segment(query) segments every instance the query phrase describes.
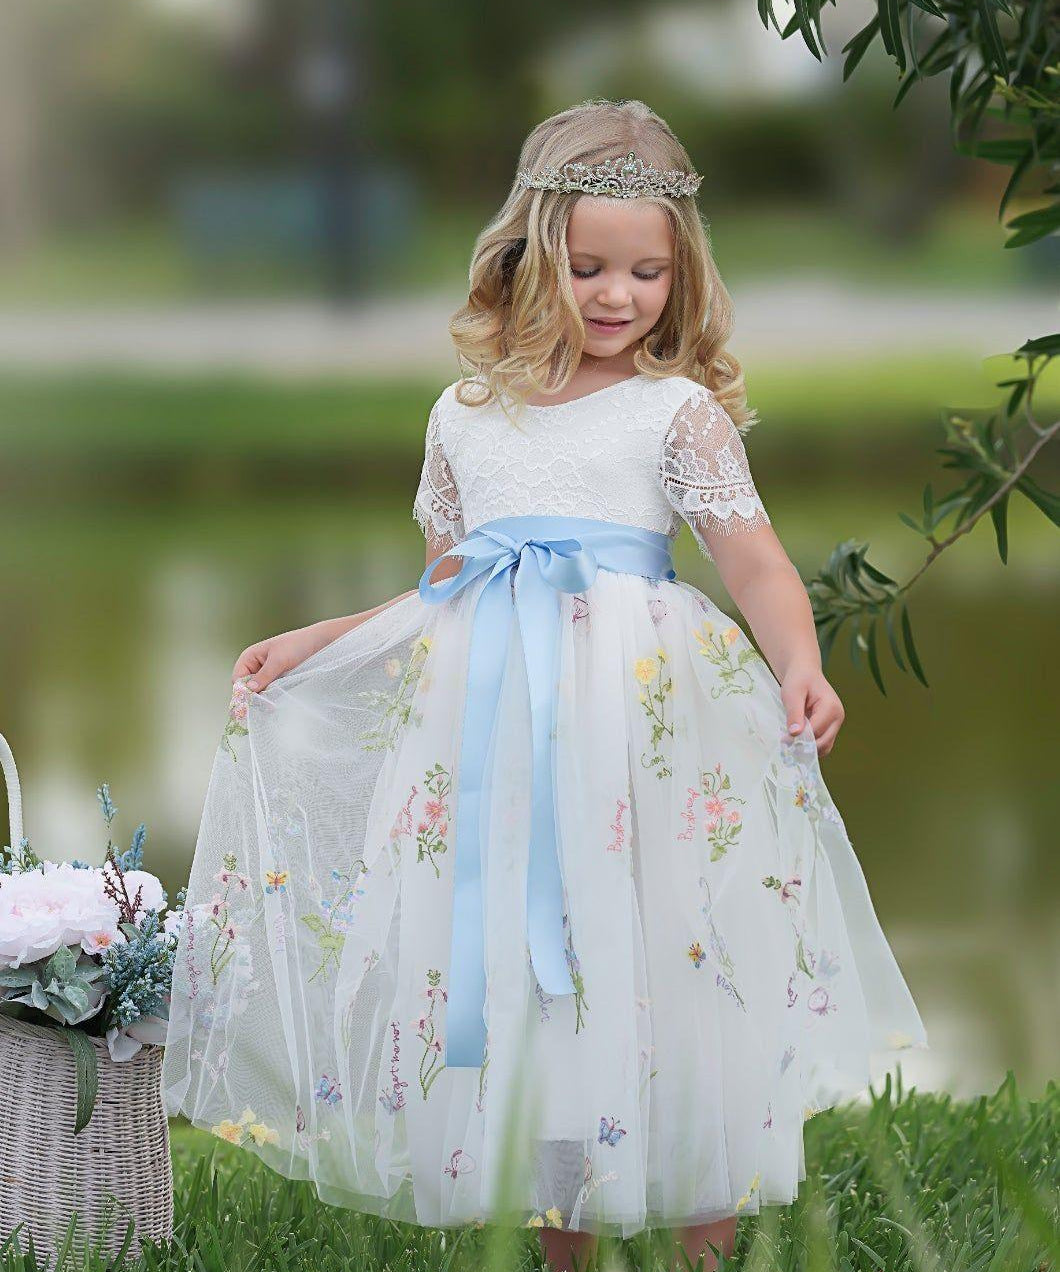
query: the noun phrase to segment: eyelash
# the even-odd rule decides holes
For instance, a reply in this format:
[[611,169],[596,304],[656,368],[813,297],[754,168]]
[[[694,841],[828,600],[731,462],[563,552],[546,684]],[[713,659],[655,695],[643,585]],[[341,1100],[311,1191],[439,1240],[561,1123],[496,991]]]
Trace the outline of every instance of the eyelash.
[[[648,275],[633,274],[635,277],[643,281],[653,281],[659,278],[664,270],[661,269],[652,274]],[[572,267],[572,271],[576,277],[585,279],[593,277],[596,271],[580,271]]]

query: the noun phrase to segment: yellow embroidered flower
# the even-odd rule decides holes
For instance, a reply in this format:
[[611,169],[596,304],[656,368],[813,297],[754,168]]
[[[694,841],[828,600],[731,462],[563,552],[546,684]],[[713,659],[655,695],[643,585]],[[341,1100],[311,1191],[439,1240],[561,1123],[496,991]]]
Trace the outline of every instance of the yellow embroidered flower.
[[739,1211],[750,1202],[752,1194],[758,1186],[760,1181],[760,1172],[756,1172],[748,1187],[748,1191],[744,1193],[736,1203],[736,1210]]
[[432,638],[425,636],[421,636],[411,641],[410,648],[414,654],[421,651],[425,653],[431,648]]
[[257,1116],[255,1112],[248,1106],[246,1106],[239,1120],[239,1125],[245,1125],[255,1121]]
[[210,1128],[213,1134],[233,1144],[238,1144],[242,1138],[242,1127],[228,1119],[226,1119]]
[[262,1122],[250,1124],[247,1129],[256,1142],[259,1146],[267,1142],[269,1143],[278,1144],[279,1140],[278,1133],[274,1128],[270,1128]]
[[817,1108],[809,1105],[804,1107],[803,1116],[804,1121],[808,1120],[821,1110]]
[[545,1212],[545,1216],[553,1227],[562,1228],[563,1224],[562,1216],[557,1207],[551,1207]]
[[527,1227],[543,1227],[545,1223],[541,1215],[533,1215],[527,1222]]
[[654,658],[648,657],[637,660],[634,665],[634,675],[639,682],[646,685],[655,678],[659,671],[659,662]]
[[656,656],[661,664],[666,661],[666,655],[664,650],[660,646],[656,652]]
[[737,640],[739,633],[737,626],[732,626],[723,633],[724,640],[727,645],[731,645]]

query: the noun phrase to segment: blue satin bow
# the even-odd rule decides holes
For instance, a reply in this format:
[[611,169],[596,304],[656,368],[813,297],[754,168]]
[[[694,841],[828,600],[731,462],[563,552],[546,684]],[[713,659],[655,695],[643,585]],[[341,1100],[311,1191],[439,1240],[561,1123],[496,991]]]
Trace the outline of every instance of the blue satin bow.
[[[419,596],[426,603],[443,603],[486,573],[473,616],[456,797],[456,842],[445,1066],[478,1067],[484,1061],[486,981],[482,867],[489,831],[489,753],[507,655],[513,608],[519,622],[529,693],[532,736],[531,818],[527,881],[527,930],[532,967],[544,992],[559,996],[574,993],[563,928],[565,906],[558,854],[553,779],[553,749],[559,645],[559,592],[578,593],[591,586],[599,568],[663,579],[674,579],[668,535],[621,523],[556,515],[505,516],[482,524],[425,568],[419,582]],[[429,579],[439,559],[464,557],[464,565],[454,577],[433,584]]]

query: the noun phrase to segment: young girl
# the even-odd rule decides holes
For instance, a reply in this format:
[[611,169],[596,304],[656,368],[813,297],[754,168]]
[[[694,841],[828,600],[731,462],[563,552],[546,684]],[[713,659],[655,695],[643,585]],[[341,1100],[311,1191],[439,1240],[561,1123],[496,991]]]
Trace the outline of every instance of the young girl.
[[[732,314],[694,198],[701,179],[667,125],[640,102],[589,101],[544,121],[527,138],[511,193],[474,248],[468,301],[449,325],[466,375],[444,389],[431,409],[414,514],[428,540],[420,586],[371,610],[259,641],[237,659],[230,716],[207,791],[178,952],[162,1081],[168,1110],[253,1151],[284,1176],[313,1179],[323,1201],[428,1226],[511,1219],[539,1226],[552,1267],[583,1266],[598,1233],[627,1237],[647,1227],[673,1228],[693,1262],[711,1243],[731,1253],[737,1217],[794,1201],[804,1176],[803,1118],[863,1090],[900,1048],[927,1046],[923,1024],[880,926],[843,823],[822,781],[818,758],[832,749],[844,710],[822,671],[808,595],[773,530],[749,471],[741,434],[750,422],[738,360],[726,349]],[[670,548],[686,521],[753,632],[760,654],[735,622],[672,568]]]

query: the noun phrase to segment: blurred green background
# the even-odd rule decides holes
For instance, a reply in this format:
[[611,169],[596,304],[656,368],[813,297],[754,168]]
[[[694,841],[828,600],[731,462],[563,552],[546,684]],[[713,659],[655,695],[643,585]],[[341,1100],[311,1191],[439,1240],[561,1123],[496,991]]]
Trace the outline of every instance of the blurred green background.
[[[411,513],[429,405],[458,372],[445,321],[461,302],[473,238],[507,193],[524,133],[546,114],[587,97],[642,97],[672,124],[706,178],[698,196],[737,315],[732,341],[761,421],[747,443],[757,483],[791,557],[809,579],[841,538],[869,540],[874,564],[901,579],[922,560],[922,543],[898,521],[937,472],[942,410],[991,406],[1010,350],[1055,325],[1058,239],[1006,253],[996,210],[1006,174],[956,156],[944,83],[920,86],[893,112],[894,71],[876,47],[848,85],[837,52],[868,13],[855,2],[824,18],[832,58],[821,67],[799,43],[763,30],[752,3],[492,6],[220,0],[8,0],[0,16],[0,722],[20,764],[27,834],[42,857],[101,860],[106,838],[94,791],[109,780],[123,842],[146,820],[149,865],[173,893],[186,879],[211,763],[226,719],[231,667],[242,647],[268,634],[371,607],[415,585],[425,552]],[[1001,566],[986,523],[938,562],[912,597],[912,613],[930,690],[892,671],[887,699],[837,651],[827,669],[848,710],[845,727],[823,770],[863,865],[878,912],[924,1015],[932,1048],[902,1064],[908,1081],[961,1095],[993,1090],[1009,1067],[1031,1093],[1056,1076],[1060,1044],[1056,635],[1060,604],[1055,532],[1022,501],[1012,508],[1010,563]],[[677,548],[677,570],[736,613],[686,531]],[[1055,455],[1039,466],[1041,484],[1057,488]],[[1060,405],[1055,380],[1041,409]]]

